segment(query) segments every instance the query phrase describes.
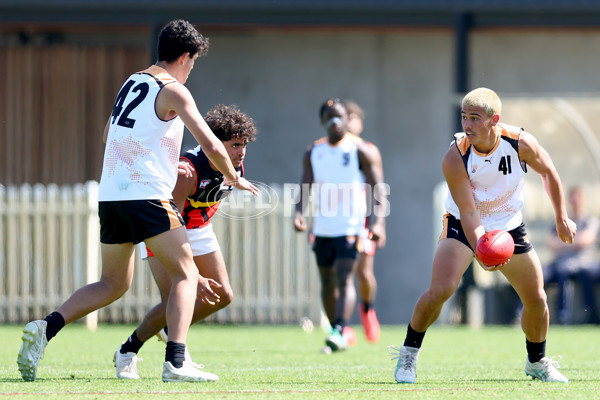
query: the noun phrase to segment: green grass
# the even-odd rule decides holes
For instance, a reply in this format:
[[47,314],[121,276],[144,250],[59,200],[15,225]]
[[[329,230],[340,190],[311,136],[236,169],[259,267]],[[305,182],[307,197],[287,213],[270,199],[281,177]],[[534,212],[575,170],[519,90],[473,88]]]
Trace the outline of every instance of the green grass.
[[152,338],[141,350],[139,368],[142,379],[135,381],[118,380],[113,373],[112,354],[118,346],[133,330],[133,326],[102,325],[93,333],[78,324],[66,327],[50,344],[38,370],[38,379],[34,382],[22,382],[16,363],[22,326],[0,326],[0,398],[21,399],[178,399],[420,399],[591,399],[600,397],[600,327],[551,327],[547,349],[548,355],[562,354],[561,370],[570,380],[569,384],[543,383],[532,380],[523,373],[525,357],[524,335],[517,327],[487,327],[477,330],[461,327],[433,326],[428,333],[419,359],[417,385],[398,385],[393,378],[395,362],[391,361],[386,348],[388,344],[402,344],[405,326],[384,326],[381,341],[377,344],[368,344],[357,326],[358,345],[342,353],[328,355],[321,353],[325,335],[319,329],[308,335],[297,326],[237,326],[197,325],[191,329],[188,342],[194,360],[205,364],[207,370],[220,375],[221,381],[210,383],[163,383],[160,378],[165,346]]

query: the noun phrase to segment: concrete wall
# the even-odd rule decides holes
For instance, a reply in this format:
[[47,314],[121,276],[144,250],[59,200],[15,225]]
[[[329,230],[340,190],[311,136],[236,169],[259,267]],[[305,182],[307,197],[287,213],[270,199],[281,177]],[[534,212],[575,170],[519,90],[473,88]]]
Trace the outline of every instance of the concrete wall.
[[[309,143],[325,134],[317,118],[318,107],[328,96],[354,99],[366,110],[366,128],[364,136],[379,146],[382,152],[387,183],[391,186],[391,214],[388,220],[388,246],[376,256],[376,274],[380,285],[376,304],[382,323],[404,323],[409,320],[416,299],[429,284],[433,242],[441,215],[433,215],[432,190],[442,178],[440,162],[454,130],[457,97],[453,94],[454,36],[450,30],[405,30],[384,32],[302,31],[268,31],[256,33],[203,32],[212,39],[208,56],[198,61],[188,83],[203,113],[215,103],[236,104],[255,118],[260,131],[257,142],[250,146],[246,164],[249,178],[266,183],[299,182],[302,155]],[[523,125],[537,136],[550,132],[550,147],[564,149],[562,139],[552,139],[551,118],[560,118],[545,104],[531,112],[523,108],[523,96],[544,96],[548,93],[578,95],[584,92],[600,92],[600,81],[597,77],[600,53],[600,33],[561,31],[492,31],[473,32],[470,48],[471,87],[486,86],[494,89],[507,100],[503,118],[506,122]],[[568,169],[574,161],[567,151],[554,156],[561,170]],[[570,184],[579,175],[567,173]]]
[[320,104],[329,97],[352,98],[364,107],[366,115],[365,137],[379,146],[382,152],[387,183],[391,186],[391,214],[388,219],[388,246],[376,256],[376,272],[380,286],[377,302],[380,319],[385,323],[408,321],[415,299],[427,285],[432,257],[432,189],[441,178],[440,159],[448,145],[454,119],[449,104],[452,98],[452,36],[450,32],[407,32],[386,34],[281,32],[250,34],[207,34],[212,40],[208,56],[197,61],[188,83],[203,113],[215,103],[234,103],[254,117],[259,128],[258,140],[249,147],[246,164],[248,177],[266,183],[299,183],[302,155],[311,142],[325,134],[317,115]]

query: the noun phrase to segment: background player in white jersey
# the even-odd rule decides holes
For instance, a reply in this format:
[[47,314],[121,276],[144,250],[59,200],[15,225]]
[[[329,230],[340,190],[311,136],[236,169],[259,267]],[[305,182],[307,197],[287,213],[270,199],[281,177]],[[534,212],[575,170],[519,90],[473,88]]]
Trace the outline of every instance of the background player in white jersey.
[[[380,337],[380,326],[374,306],[377,288],[377,283],[374,271],[374,256],[377,248],[381,248],[385,246],[385,237],[380,239],[376,242],[370,238],[371,233],[368,229],[370,217],[367,217],[365,228],[359,246],[359,252],[356,269],[357,280],[359,293],[362,301],[358,308],[361,322],[368,340],[374,343],[378,341]],[[364,112],[360,106],[355,102],[346,100],[345,102],[348,113],[348,129],[350,133],[360,137],[364,128]],[[379,169],[382,180],[384,176],[381,153],[376,145],[370,142],[365,142],[372,154],[375,167]]]
[[176,20],[166,25],[159,34],[157,63],[144,71],[131,75],[120,90],[104,132],[106,147],[98,200],[101,229],[102,272],[100,281],[82,287],[55,311],[42,320],[32,321],[25,326],[17,364],[24,380],[31,381],[36,378],[38,364],[49,341],[66,325],[114,301],[123,295],[131,285],[134,266],[134,244],[144,241],[151,246],[163,265],[172,282],[167,308],[167,319],[170,330],[162,376],[164,381],[205,381],[204,377],[192,366],[184,363],[186,338],[192,316],[197,290],[205,301],[216,302],[218,297],[206,280],[199,282],[199,274],[194,262],[183,221],[172,200],[172,193],[177,177],[177,164],[185,125],[202,146],[210,160],[224,175],[227,184],[256,193],[257,189],[237,174],[222,143],[213,134],[198,111],[189,90],[184,86],[197,58],[208,51],[209,42],[188,21]]
[[487,230],[500,229],[509,231],[515,240],[515,253],[507,264],[484,268],[490,271],[500,270],[518,294],[524,306],[521,325],[526,337],[527,356],[525,366],[525,373],[542,381],[569,382],[557,369],[558,363],[544,355],[549,322],[549,315],[539,258],[528,239],[522,219],[522,195],[523,176],[528,166],[540,175],[554,209],[558,236],[564,242],[571,244],[576,233],[576,225],[567,215],[561,182],[551,158],[532,135],[518,128],[499,123],[502,102],[495,92],[484,87],[470,91],[463,99],[461,115],[464,133],[458,135],[443,158],[442,168],[449,190],[446,206],[448,213],[444,217],[444,227],[434,257],[430,287],[417,301],[407,332],[406,338],[401,349],[390,345],[389,352],[398,351],[395,380],[400,383],[414,383],[416,379],[416,361],[426,330],[438,317],[444,303],[455,291],[462,276],[471,263],[477,241]]
[[[232,186],[223,186],[223,174],[212,165],[202,150],[201,145],[184,153],[180,160],[191,173],[183,173],[179,175],[173,194],[173,200],[181,212],[189,236],[195,264],[200,274],[200,278],[208,281],[218,297],[219,302],[207,302],[200,292],[196,301],[192,323],[197,322],[230,304],[233,298],[233,293],[220,247],[212,227],[211,218],[217,211],[220,204],[232,191]],[[161,331],[158,337],[164,341],[165,330],[161,330],[166,324],[165,312],[167,300],[171,286],[171,281],[160,261],[148,251],[148,261],[161,293],[162,303],[154,307],[145,317],[143,321],[115,353],[114,359],[117,377],[127,379],[140,379],[137,370],[138,353],[144,342]],[[206,113],[205,119],[209,127],[224,144],[230,158],[239,175],[244,176],[243,162],[248,143],[255,140],[256,130],[253,119],[243,113],[235,106],[227,106],[222,104],[214,107]],[[208,382],[217,380],[218,376],[210,373],[202,372]],[[197,366],[187,354],[187,361]]]
[[318,140],[306,151],[303,161],[303,170],[301,198],[297,205],[294,223],[296,231],[307,231],[307,224],[303,211],[307,203],[310,189],[316,194],[318,204],[313,216],[314,250],[322,284],[321,293],[324,309],[332,328],[325,342],[334,351],[347,349],[348,339],[355,341],[355,335],[347,325],[356,304],[356,291],[354,285],[354,269],[357,252],[356,243],[364,225],[366,212],[365,177],[372,190],[374,197],[374,216],[370,228],[372,239],[385,241],[385,226],[384,219],[387,214],[387,201],[380,171],[376,168],[372,153],[368,149],[364,141],[349,133],[347,127],[348,117],[345,103],[339,99],[331,99],[322,104],[319,114],[322,125],[327,130],[327,137]]

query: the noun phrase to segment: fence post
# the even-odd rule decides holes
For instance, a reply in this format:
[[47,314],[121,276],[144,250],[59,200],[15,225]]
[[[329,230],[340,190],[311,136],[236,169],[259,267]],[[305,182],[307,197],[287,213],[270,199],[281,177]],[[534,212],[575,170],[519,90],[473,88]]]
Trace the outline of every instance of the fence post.
[[[8,298],[7,293],[5,288],[7,275],[6,267],[6,260],[7,254],[5,236],[4,230],[6,228],[8,216],[6,210],[6,188],[0,183],[0,276],[3,277],[3,282],[0,282],[0,300],[1,298],[6,305]],[[4,307],[4,304],[0,304],[0,310],[5,315],[9,314]]]
[[33,305],[33,315],[40,317],[52,301],[44,293],[51,293],[49,289],[45,286],[48,283],[47,278],[48,274],[46,269],[44,260],[46,253],[44,250],[44,238],[47,233],[44,228],[44,211],[47,205],[45,201],[46,197],[46,191],[44,185],[38,183],[33,186],[33,201],[32,214],[33,222],[32,237],[33,241],[32,246],[32,263],[33,279],[32,283]]
[[[100,254],[99,236],[98,201],[98,183],[94,181],[88,181],[85,185],[85,189],[87,202],[86,246],[86,254],[85,259],[86,269],[85,284],[96,282],[98,279],[99,264]],[[95,330],[98,323],[98,311],[94,311],[86,316],[86,325],[88,329]]]

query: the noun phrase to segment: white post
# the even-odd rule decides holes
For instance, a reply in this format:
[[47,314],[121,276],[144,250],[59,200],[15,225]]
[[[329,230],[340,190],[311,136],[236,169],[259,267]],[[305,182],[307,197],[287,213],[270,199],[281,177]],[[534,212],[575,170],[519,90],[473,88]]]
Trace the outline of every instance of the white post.
[[[484,323],[484,306],[485,304],[483,291],[477,287],[467,289],[467,322],[470,327],[476,329],[481,327]],[[477,266],[471,266],[471,268],[475,268]]]
[[[86,227],[87,231],[86,240],[86,274],[85,279],[87,284],[98,281],[100,253],[99,236],[100,231],[98,213],[98,183],[94,181],[88,181],[85,186],[87,197],[87,222]],[[94,311],[86,316],[86,325],[88,329],[95,330],[98,323],[98,311]]]
[[32,187],[28,184],[23,184],[19,189],[19,198],[18,217],[19,229],[18,227],[19,268],[21,279],[19,284],[21,304],[19,307],[19,315],[20,319],[30,319],[29,311],[26,305],[30,305],[32,302],[31,292],[29,287],[31,280],[32,273],[39,273],[42,271],[31,271],[31,224],[30,220],[31,210]]

